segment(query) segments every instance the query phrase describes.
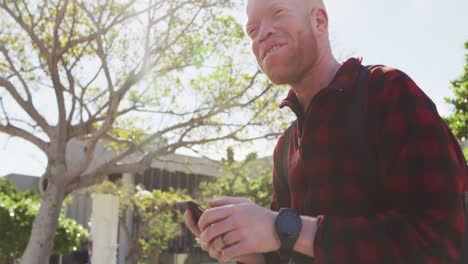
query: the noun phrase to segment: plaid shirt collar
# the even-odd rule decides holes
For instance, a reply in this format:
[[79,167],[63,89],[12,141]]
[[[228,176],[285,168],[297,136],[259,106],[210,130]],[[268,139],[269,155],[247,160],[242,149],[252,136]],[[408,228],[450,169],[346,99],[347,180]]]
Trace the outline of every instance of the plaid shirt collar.
[[[323,90],[330,89],[338,91],[348,95],[353,93],[355,84],[359,75],[361,67],[362,57],[356,58],[350,58],[340,67],[331,83]],[[302,116],[303,111],[296,94],[292,88],[285,99],[283,99],[279,107],[282,108],[286,106],[290,107],[295,113],[298,117]]]

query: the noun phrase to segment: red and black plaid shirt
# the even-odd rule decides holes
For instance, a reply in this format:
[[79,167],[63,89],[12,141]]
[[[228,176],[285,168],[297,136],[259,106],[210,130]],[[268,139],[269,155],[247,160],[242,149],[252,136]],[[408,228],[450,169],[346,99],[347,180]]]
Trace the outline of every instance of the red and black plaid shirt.
[[[291,145],[289,149],[289,189],[279,169],[273,172],[274,192],[270,209],[275,210],[284,207],[296,208],[302,215],[318,217],[319,223],[315,239],[315,263],[348,263],[353,264],[376,263],[451,263],[459,255],[464,229],[463,202],[464,179],[467,175],[466,162],[456,139],[438,114],[433,103],[407,75],[400,71],[386,67],[378,67],[372,70],[366,85],[365,100],[366,127],[369,144],[377,162],[377,184],[369,185],[367,176],[361,175],[359,161],[351,148],[350,139],[346,134],[347,105],[351,98],[362,66],[360,59],[351,58],[342,65],[331,84],[316,95],[304,113],[295,94],[292,90],[281,106],[289,106],[297,116],[297,126],[293,127]],[[278,139],[274,154],[274,164],[281,164],[283,159],[278,152],[284,141],[284,135]],[[312,259],[296,253],[294,260],[298,263],[312,263]],[[279,263],[279,258],[273,254],[267,254],[267,263]]]

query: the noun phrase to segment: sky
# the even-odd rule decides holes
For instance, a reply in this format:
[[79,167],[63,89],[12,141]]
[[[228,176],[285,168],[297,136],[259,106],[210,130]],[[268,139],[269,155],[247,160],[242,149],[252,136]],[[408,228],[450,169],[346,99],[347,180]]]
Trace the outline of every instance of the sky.
[[[330,21],[330,37],[335,55],[341,62],[350,57],[362,56],[365,64],[382,64],[402,70],[408,74],[436,104],[441,115],[446,116],[452,113],[449,105],[444,102],[444,97],[450,95],[450,81],[460,76],[465,62],[464,54],[468,52],[464,49],[464,44],[468,39],[468,0],[395,0],[391,1],[373,0],[325,0]],[[26,174],[39,176],[44,172],[46,164],[45,156],[32,145],[19,139],[13,138],[0,134],[0,176],[12,173]],[[273,144],[258,144],[254,146],[260,154],[271,153]],[[239,17],[243,17],[243,10],[239,10]]]

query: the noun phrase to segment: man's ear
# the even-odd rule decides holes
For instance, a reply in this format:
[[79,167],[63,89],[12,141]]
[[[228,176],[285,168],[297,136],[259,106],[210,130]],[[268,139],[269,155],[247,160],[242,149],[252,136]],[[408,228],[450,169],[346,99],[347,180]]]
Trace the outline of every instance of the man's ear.
[[323,34],[328,32],[328,15],[325,9],[324,9],[320,7],[315,7],[317,8],[313,8],[310,12],[311,23],[315,32],[319,34]]

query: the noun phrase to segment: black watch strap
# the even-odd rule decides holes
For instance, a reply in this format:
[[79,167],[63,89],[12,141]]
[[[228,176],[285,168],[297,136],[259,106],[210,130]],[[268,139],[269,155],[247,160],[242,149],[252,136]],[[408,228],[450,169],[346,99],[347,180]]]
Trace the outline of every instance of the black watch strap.
[[281,264],[287,264],[291,263],[292,253],[292,251],[290,250],[284,250],[280,249],[278,252],[280,257],[280,260]]
[[293,249],[302,228],[302,221],[299,214],[295,209],[289,208],[281,208],[276,218],[275,225],[276,231],[281,243],[280,249],[278,251],[280,257],[281,263],[290,263],[291,258],[293,254]]

